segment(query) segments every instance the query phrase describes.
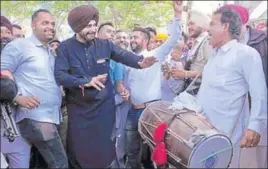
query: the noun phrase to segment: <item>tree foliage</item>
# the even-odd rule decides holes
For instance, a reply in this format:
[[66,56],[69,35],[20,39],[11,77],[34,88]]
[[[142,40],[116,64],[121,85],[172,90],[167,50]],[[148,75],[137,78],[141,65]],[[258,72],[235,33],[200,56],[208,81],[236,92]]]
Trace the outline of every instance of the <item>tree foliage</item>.
[[111,21],[115,24],[116,28],[125,29],[133,29],[134,24],[138,24],[142,26],[153,26],[157,27],[161,26],[165,26],[168,21],[172,19],[173,14],[173,10],[171,1],[1,1],[1,13],[6,16],[15,18],[14,22],[23,25],[24,21],[28,20],[27,24],[31,18],[32,13],[36,10],[40,8],[44,8],[50,10],[56,18],[57,24],[57,32],[62,31],[62,29],[66,27],[68,13],[73,7],[78,6],[84,4],[91,4],[95,6],[99,9],[100,17],[100,22]]

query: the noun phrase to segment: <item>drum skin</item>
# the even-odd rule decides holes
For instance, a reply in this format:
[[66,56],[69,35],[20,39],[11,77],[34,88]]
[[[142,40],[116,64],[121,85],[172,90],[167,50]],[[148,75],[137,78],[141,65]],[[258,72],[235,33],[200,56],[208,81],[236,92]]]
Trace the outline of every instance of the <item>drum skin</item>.
[[[232,144],[229,138],[223,134],[222,134],[203,117],[200,113],[196,113],[193,111],[185,109],[180,111],[168,108],[173,104],[164,101],[156,101],[148,105],[140,117],[138,126],[139,132],[141,136],[151,148],[155,148],[155,144],[153,140],[153,134],[156,127],[165,121],[167,123],[168,127],[165,139],[166,148],[168,156],[168,163],[177,168],[191,168],[197,166],[200,168],[216,168],[214,167],[226,168],[229,166],[232,156]],[[214,152],[228,147],[231,147],[225,153],[226,158],[223,163],[215,164],[216,162],[221,161],[221,159],[213,160],[213,158],[209,158],[210,161],[205,161],[199,165],[199,161],[211,154],[216,153]],[[209,134],[201,135],[197,137],[193,137],[197,131],[209,131]],[[210,144],[212,143],[215,144],[220,143],[220,146],[216,147]],[[221,154],[218,158],[223,158]],[[204,155],[200,151],[204,151]]]

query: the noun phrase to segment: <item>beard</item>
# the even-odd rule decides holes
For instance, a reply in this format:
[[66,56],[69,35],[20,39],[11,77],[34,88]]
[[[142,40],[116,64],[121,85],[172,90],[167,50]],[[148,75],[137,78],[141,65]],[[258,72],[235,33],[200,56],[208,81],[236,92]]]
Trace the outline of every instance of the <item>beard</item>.
[[200,35],[203,31],[202,32],[202,28],[199,27],[198,26],[191,37],[191,38],[195,38],[194,39],[200,36]]
[[10,41],[11,43],[12,39],[7,37],[1,37],[0,39],[1,47],[1,51]]
[[135,53],[139,53],[142,49],[141,45],[140,45],[136,43],[131,43],[130,45],[133,52]]
[[122,42],[121,42],[117,45],[119,46],[123,49],[127,49],[126,50],[128,49],[128,45]]
[[82,32],[78,33],[80,37],[86,41],[87,42],[88,42],[96,38],[96,32]]

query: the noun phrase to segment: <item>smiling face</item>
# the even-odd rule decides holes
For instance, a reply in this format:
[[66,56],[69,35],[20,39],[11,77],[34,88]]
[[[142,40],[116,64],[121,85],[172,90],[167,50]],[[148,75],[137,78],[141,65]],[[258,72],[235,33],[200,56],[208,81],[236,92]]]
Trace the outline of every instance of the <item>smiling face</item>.
[[129,37],[127,33],[125,32],[117,32],[115,36],[115,44],[119,46],[124,49],[127,49],[129,45],[130,41],[129,43]]
[[98,35],[99,38],[106,39],[113,41],[114,41],[114,37],[115,31],[114,27],[110,25],[104,25],[99,32]]
[[78,36],[86,42],[90,41],[96,38],[97,31],[98,27],[97,26],[97,22],[95,20],[91,20],[87,26],[78,33],[77,34]]
[[222,37],[226,36],[228,33],[228,28],[224,25],[221,23],[221,14],[214,14],[212,17],[212,18],[209,29],[209,37],[210,35],[209,41],[210,45],[215,46],[215,47],[219,45],[221,43],[222,39]]
[[37,18],[34,18],[32,22],[32,26],[33,32],[38,39],[42,42],[47,43],[53,39],[55,35],[56,31],[55,30],[55,22],[53,17],[50,13],[44,12],[39,12],[36,17]]
[[131,37],[130,45],[133,52],[138,53],[146,49],[147,47],[148,41],[145,37],[144,33],[139,31],[133,31]]
[[1,39],[7,38],[10,39],[12,38],[12,33],[7,27],[1,26]]
[[189,35],[191,38],[197,38],[203,31],[203,29],[195,24],[193,21],[189,21],[187,25],[188,25],[188,29]]

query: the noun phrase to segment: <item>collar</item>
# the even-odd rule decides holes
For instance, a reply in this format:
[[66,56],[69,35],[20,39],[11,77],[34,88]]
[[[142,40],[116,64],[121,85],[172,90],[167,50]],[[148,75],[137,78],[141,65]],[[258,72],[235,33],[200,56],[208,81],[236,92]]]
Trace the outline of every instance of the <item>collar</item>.
[[[146,49],[141,52],[137,54],[139,55],[143,55],[147,54],[149,51]],[[144,56],[144,57],[145,57],[146,56]]]
[[37,47],[42,47],[43,45],[33,33],[29,38]]
[[226,51],[230,50],[230,48],[234,46],[234,45],[238,43],[236,39],[234,39],[230,41],[225,44],[218,49],[221,50],[223,52],[228,52]]

